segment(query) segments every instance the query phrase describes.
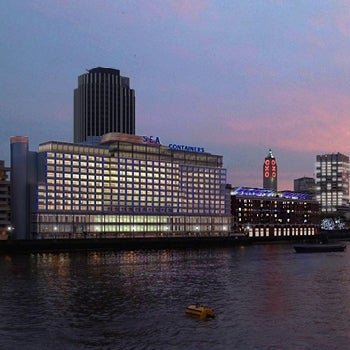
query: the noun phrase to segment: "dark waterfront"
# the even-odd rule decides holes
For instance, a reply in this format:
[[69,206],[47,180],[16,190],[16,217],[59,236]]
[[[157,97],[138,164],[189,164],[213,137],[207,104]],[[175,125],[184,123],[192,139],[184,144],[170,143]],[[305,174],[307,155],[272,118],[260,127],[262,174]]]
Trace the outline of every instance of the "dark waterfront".
[[[350,250],[343,253],[295,254],[291,244],[271,245],[189,250],[168,250],[48,253],[0,255],[0,345],[2,349],[206,349],[348,349],[350,341]],[[216,319],[202,320],[189,317],[184,314],[185,306],[198,301],[204,303],[215,309],[217,315]]]

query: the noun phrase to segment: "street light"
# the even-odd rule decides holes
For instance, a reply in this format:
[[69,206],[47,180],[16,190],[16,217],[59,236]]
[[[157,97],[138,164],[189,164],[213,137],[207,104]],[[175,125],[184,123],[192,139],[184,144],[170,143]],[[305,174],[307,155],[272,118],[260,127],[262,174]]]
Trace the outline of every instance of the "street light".
[[196,236],[198,236],[199,226],[197,225],[195,226]]
[[14,231],[14,227],[13,226],[9,226],[7,227],[8,235],[8,239],[11,239],[12,237],[12,232]]

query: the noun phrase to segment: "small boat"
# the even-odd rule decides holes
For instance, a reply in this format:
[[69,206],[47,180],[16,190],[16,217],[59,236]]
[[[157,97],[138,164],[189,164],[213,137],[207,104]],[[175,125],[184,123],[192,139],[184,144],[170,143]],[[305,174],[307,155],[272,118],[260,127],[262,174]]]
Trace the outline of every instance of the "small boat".
[[303,244],[295,245],[294,248],[297,254],[298,253],[308,253],[327,252],[343,252],[346,248],[346,244],[344,243],[318,243],[320,244],[314,243],[310,243],[312,244]]
[[194,305],[190,305],[186,308],[185,313],[188,315],[194,316],[198,317],[202,319],[210,318],[214,318],[215,317],[215,313],[214,310],[204,305],[196,304]]

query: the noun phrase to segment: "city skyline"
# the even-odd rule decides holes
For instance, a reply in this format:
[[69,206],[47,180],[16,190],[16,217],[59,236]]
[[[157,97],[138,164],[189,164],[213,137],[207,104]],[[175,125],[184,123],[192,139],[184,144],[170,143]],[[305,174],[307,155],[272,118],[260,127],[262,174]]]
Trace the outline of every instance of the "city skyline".
[[329,3],[310,2],[306,5],[300,2],[287,3],[281,0],[242,2],[186,1],[88,2],[33,1],[25,3],[17,0],[0,5],[4,18],[0,26],[2,32],[7,34],[2,40],[0,107],[0,157],[9,165],[10,136],[24,135],[29,137],[32,150],[39,144],[50,140],[71,142],[73,138],[73,94],[78,76],[88,69],[101,66],[120,69],[123,75],[129,77],[136,96],[136,134],[158,136],[164,141],[203,147],[209,152],[224,155],[224,166],[228,171],[228,182],[235,186],[262,187],[261,166],[267,151],[271,148],[279,165],[278,190],[292,189],[294,179],[304,176],[314,177],[316,154],[338,153],[350,154],[350,121],[347,114],[350,109],[349,68],[350,40],[347,29],[350,23],[350,5],[344,1]]

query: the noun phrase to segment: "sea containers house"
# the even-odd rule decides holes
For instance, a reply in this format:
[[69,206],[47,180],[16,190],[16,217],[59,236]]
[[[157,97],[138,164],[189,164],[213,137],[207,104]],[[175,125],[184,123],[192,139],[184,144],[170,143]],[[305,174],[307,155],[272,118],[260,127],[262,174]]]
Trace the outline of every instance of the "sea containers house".
[[103,135],[99,145],[75,144],[60,142],[47,142],[40,145],[37,153],[28,151],[28,140],[11,138],[14,188],[19,183],[20,190],[14,196],[13,208],[15,221],[25,219],[26,225],[14,221],[14,238],[25,239],[146,237],[203,235],[208,236],[228,235],[231,227],[230,203],[226,190],[226,171],[223,167],[223,157],[205,152],[201,147],[172,144],[165,146],[161,144],[159,138],[148,137],[117,133]]

